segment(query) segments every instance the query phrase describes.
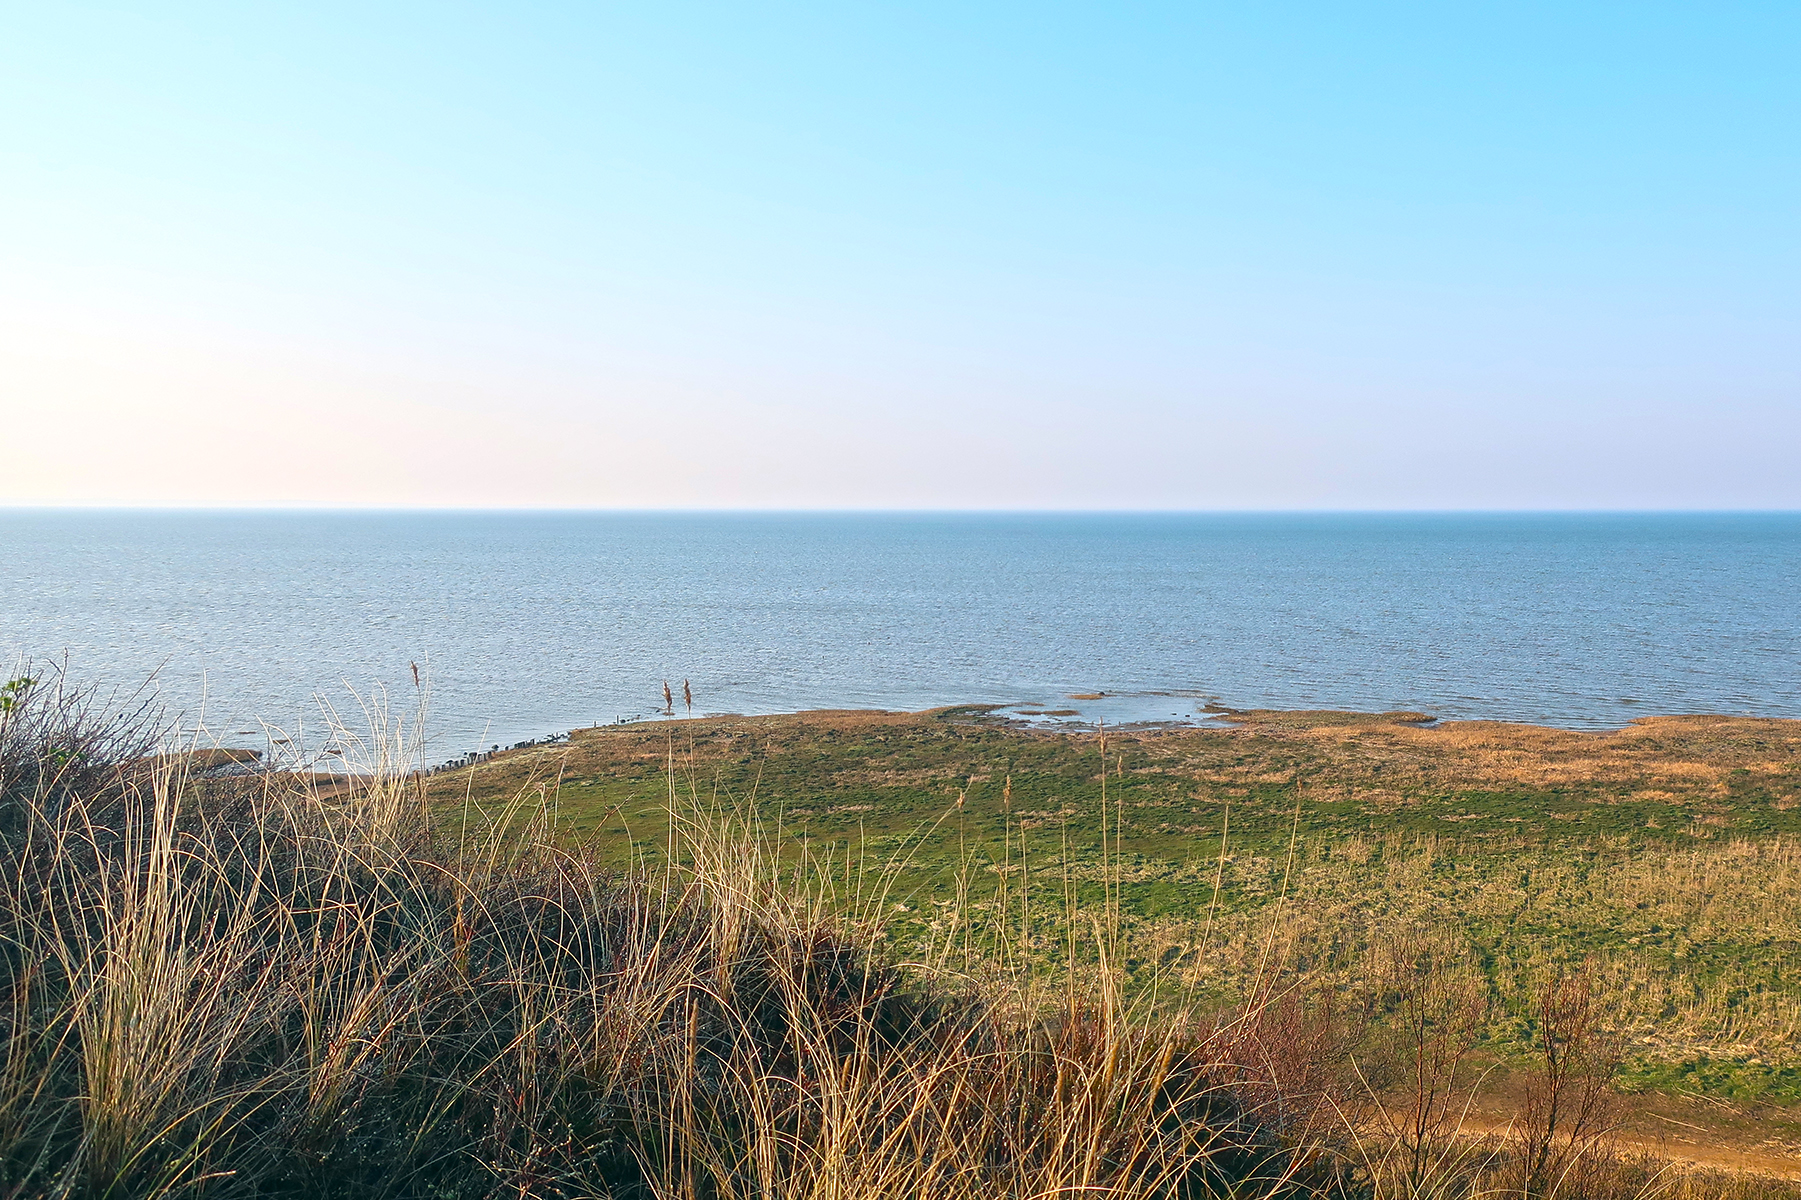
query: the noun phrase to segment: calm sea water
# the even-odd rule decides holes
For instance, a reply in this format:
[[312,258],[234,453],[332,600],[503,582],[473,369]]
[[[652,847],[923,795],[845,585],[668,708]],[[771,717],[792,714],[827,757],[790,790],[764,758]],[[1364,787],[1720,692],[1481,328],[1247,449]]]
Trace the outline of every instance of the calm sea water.
[[129,686],[155,673],[163,696],[233,744],[262,744],[258,718],[291,727],[310,716],[315,693],[347,704],[350,689],[411,693],[410,662],[422,664],[432,684],[433,753],[450,754],[655,711],[664,679],[693,681],[697,711],[765,712],[854,705],[908,710],[959,702],[1024,703],[1118,720],[1194,717],[1201,705],[1423,710],[1440,716],[1519,719],[1578,727],[1612,727],[1645,713],[1714,712],[1801,717],[1801,515],[768,515],[168,513],[0,512],[0,655],[66,656],[76,678]]

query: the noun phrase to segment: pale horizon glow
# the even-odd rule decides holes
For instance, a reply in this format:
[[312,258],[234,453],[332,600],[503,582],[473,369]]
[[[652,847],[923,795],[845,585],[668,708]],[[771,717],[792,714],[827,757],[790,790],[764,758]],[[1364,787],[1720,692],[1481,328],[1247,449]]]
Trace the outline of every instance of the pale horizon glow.
[[0,50],[0,437],[0,505],[64,507],[973,511],[1747,511],[1800,509],[1801,178],[1792,131],[1801,115],[1801,10],[1782,5],[1523,5],[1476,13],[1406,5],[866,6],[779,4],[749,12],[698,5],[163,5],[148,13],[80,3],[20,9]]

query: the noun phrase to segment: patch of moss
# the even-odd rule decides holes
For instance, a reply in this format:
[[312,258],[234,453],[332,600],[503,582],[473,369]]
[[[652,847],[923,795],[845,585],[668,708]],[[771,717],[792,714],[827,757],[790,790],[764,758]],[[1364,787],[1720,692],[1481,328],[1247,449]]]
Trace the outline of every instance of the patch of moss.
[[1703,1095],[1745,1104],[1760,1103],[1787,1106],[1801,1105],[1801,1066],[1774,1066],[1758,1060],[1719,1059],[1702,1056],[1672,1063],[1637,1060],[1626,1063],[1616,1076],[1616,1087],[1629,1092],[1660,1092],[1672,1095]]

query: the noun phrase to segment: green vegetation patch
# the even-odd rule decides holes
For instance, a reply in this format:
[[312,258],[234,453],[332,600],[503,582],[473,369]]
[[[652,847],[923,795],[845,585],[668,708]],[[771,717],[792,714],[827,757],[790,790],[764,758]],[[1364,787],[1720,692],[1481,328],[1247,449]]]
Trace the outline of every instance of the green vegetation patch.
[[1481,722],[1422,725],[1419,714],[1246,713],[1234,728],[1050,733],[1007,726],[975,706],[929,714],[837,713],[664,722],[578,733],[568,747],[530,749],[430,780],[444,820],[524,795],[622,866],[659,856],[672,809],[748,812],[773,842],[836,871],[885,873],[892,937],[925,945],[960,936],[975,952],[1038,956],[1050,970],[1067,950],[1068,905],[1106,913],[1131,945],[1124,967],[1143,981],[1225,1000],[1246,994],[1272,968],[1352,992],[1387,939],[1411,928],[1453,932],[1486,982],[1492,1016],[1484,1038],[1503,1057],[1529,1041],[1532,990],[1549,972],[1592,970],[1627,1041],[1630,1087],[1790,1102],[1801,1008],[1801,722],[1723,718],[1652,718],[1610,735]]

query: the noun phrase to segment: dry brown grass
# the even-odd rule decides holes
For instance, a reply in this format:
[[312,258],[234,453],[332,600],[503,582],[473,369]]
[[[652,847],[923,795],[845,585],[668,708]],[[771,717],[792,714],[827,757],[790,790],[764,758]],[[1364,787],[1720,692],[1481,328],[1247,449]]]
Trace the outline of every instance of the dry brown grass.
[[534,790],[505,812],[471,816],[448,841],[391,746],[355,789],[328,802],[287,776],[198,787],[183,756],[146,754],[136,728],[74,706],[10,710],[0,729],[0,982],[9,997],[0,1087],[0,1187],[7,1196],[623,1196],[678,1200],[1263,1196],[1339,1189],[1323,1138],[1320,1023],[1291,1005],[1205,1016],[1131,1009],[1102,939],[1089,945],[1095,968],[1052,997],[991,970],[977,988],[954,938],[908,973],[878,958],[885,871],[846,861],[778,858],[752,822],[699,804],[678,812],[660,871],[623,877],[558,839]]
[[[1102,858],[1084,858],[1045,830],[1076,809],[1015,805],[1012,779],[984,759],[913,765],[907,738],[923,729],[956,752],[964,733],[909,714],[821,714],[593,732],[558,750],[526,751],[430,784],[508,786],[498,805],[434,810],[392,739],[376,735],[374,773],[328,796],[293,776],[199,783],[200,758],[155,753],[139,727],[57,700],[0,721],[0,1022],[0,1187],[8,1196],[590,1196],[804,1200],[1371,1195],[1387,1200],[1536,1194],[1570,1200],[1779,1195],[1772,1185],[1639,1163],[1554,1132],[1525,1151],[1581,1170],[1521,1171],[1520,1144],[1483,1145],[1458,1104],[1462,1056],[1434,1032],[1458,1007],[1457,971],[1425,971],[1450,989],[1416,1013],[1415,1078],[1438,1070],[1404,1135],[1383,1122],[1386,1088],[1368,1030],[1387,1027],[1357,964],[1398,930],[1432,929],[1439,959],[1466,952],[1441,936],[1472,914],[1509,922],[1546,897],[1613,919],[1720,935],[1761,922],[1786,938],[1801,907],[1801,860],[1788,842],[1687,845],[1585,866],[1535,859],[1530,889],[1498,872],[1445,872],[1454,842],[1358,838],[1270,853],[1232,853],[1185,868],[1263,901],[1181,920],[1134,921],[1121,896],[1170,872],[1130,848],[1125,792],[1113,791]],[[708,772],[782,748],[814,752],[851,733],[864,741],[854,766],[821,751],[812,759],[827,773],[914,772],[949,789],[1005,786],[1008,839],[1025,834],[1054,894],[1009,893],[1015,840],[998,872],[981,871],[958,837],[958,879],[905,965],[888,959],[896,855],[776,843],[751,804],[716,803]],[[1209,735],[1205,769],[1241,779],[1276,776],[1301,750],[1380,775],[1406,755],[1489,754],[1492,738],[1318,713]],[[1588,979],[1609,1011],[1771,1047],[1797,1026],[1786,992],[1671,972],[1627,956],[1593,958]],[[623,876],[594,843],[557,835],[556,776],[611,764],[649,766],[666,817],[657,865]],[[1704,723],[1631,755],[1676,765],[1785,761],[1766,735]],[[1188,734],[1118,740],[1144,760],[1069,770],[1072,786],[1159,777],[1196,749]],[[1531,997],[1555,964],[1524,954],[1490,978]],[[819,805],[861,821],[867,804]],[[1132,954],[1164,966],[1134,976]]]
[[1378,767],[1421,781],[1464,784],[1486,782],[1552,787],[1570,783],[1671,781],[1679,793],[1716,784],[1725,773],[1739,769],[1774,775],[1792,771],[1801,759],[1801,723],[1794,720],[1711,716],[1650,716],[1615,732],[1583,732],[1492,721],[1451,721],[1425,727],[1380,715],[1254,711],[1233,716],[1245,737],[1305,745],[1326,754],[1339,773],[1362,777]]

